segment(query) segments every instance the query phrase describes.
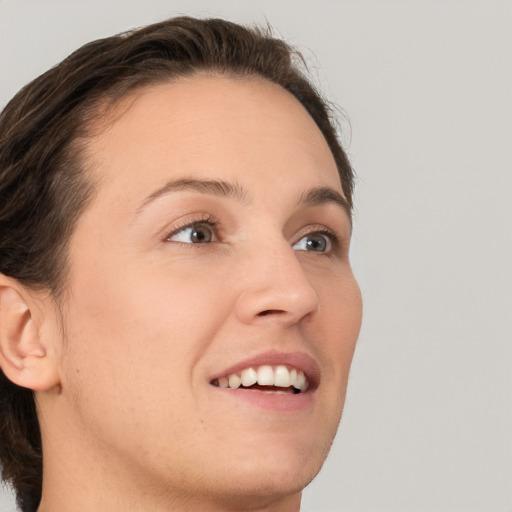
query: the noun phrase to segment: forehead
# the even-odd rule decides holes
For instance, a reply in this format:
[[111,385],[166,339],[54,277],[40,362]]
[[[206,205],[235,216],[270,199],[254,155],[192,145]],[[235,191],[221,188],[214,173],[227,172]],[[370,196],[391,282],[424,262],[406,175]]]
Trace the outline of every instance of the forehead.
[[149,192],[153,187],[173,177],[190,176],[201,178],[218,177],[229,181],[244,182],[249,186],[263,180],[289,180],[291,174],[309,180],[308,186],[331,186],[341,190],[337,169],[329,148],[321,132],[300,102],[280,86],[258,78],[242,79],[224,76],[197,76],[141,88],[121,101],[101,123],[102,127],[92,138],[85,155],[99,183],[100,195],[108,189],[117,190],[117,195],[127,199]]

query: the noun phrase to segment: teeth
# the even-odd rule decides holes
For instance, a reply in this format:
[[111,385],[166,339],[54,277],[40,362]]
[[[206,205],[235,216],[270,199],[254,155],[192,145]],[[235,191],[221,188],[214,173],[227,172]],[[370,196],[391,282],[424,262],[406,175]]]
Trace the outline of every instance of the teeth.
[[260,366],[257,371],[258,381],[257,381],[259,385],[263,385],[274,386],[274,372],[271,366]]
[[243,370],[241,374],[241,382],[244,387],[248,387],[253,385],[257,382],[258,378],[257,372],[252,368],[248,368],[248,369]]
[[236,389],[241,386],[245,387],[249,387],[255,384],[263,386],[274,386],[278,388],[287,388],[291,386],[300,391],[306,391],[309,386],[307,379],[302,371],[294,368],[290,369],[283,365],[275,367],[268,365],[264,365],[255,369],[251,367],[243,370],[240,374],[235,373],[228,376],[219,378],[217,382],[218,387]]
[[307,382],[304,374],[302,371],[298,371],[294,386],[299,389],[304,390],[308,389],[307,388]]
[[230,388],[235,389],[236,389],[241,386],[242,381],[241,380],[240,376],[239,376],[236,374],[231,374],[228,379],[229,385]]
[[275,371],[275,378],[274,385],[278,387],[288,387],[291,385],[290,378],[290,373],[286,367],[284,366],[278,366]]

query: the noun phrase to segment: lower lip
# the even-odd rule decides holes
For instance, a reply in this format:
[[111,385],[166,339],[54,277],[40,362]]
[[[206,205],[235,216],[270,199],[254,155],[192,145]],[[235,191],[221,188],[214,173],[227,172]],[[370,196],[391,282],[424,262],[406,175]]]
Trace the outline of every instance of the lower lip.
[[257,390],[238,388],[239,389],[221,388],[212,386],[213,389],[227,397],[246,402],[257,407],[273,411],[286,413],[287,412],[297,412],[308,408],[312,406],[314,397],[314,391],[309,391],[297,394],[289,393],[280,393],[264,392]]

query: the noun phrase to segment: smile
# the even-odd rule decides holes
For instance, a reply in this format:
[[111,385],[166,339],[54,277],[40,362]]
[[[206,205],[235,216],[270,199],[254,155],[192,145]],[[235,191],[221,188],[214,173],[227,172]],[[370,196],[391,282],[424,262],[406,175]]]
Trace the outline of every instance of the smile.
[[309,387],[309,383],[303,371],[299,369],[282,365],[275,366],[267,365],[262,365],[255,367],[251,366],[238,372],[231,373],[213,380],[212,385],[222,388],[229,388],[233,389],[244,388],[248,388],[258,390],[263,392],[286,393],[298,393],[306,391]]

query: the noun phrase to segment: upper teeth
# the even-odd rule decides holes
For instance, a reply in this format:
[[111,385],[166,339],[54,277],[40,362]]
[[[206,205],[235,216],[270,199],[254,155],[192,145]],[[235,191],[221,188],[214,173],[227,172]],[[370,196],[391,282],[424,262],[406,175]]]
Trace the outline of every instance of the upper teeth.
[[255,368],[247,368],[238,373],[233,373],[227,376],[218,379],[218,386],[222,388],[228,388],[236,389],[241,386],[245,387],[249,387],[255,384],[266,386],[273,386],[285,388],[292,386],[299,390],[304,391],[308,388],[309,384],[303,372],[294,368],[290,369],[283,365],[273,367],[269,365],[265,365]]

